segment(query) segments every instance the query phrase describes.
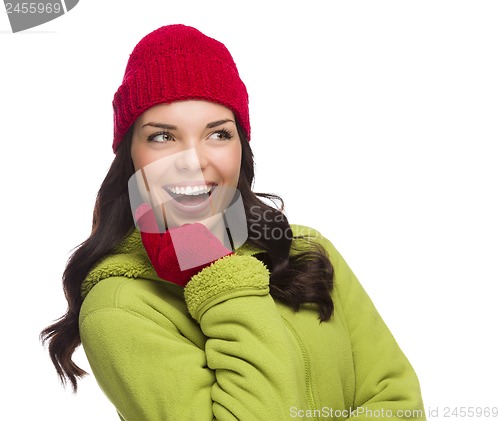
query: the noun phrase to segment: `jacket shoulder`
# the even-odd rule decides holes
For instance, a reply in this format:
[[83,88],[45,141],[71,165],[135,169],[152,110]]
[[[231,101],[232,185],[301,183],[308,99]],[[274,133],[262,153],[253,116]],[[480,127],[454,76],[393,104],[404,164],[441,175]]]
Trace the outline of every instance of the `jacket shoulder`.
[[296,224],[290,224],[293,233],[294,239],[298,240],[297,245],[300,249],[300,240],[303,240],[309,243],[317,243],[323,247],[331,259],[336,260],[341,257],[338,251],[329,239],[323,235],[320,231],[314,228],[308,226]]
[[[182,291],[177,285],[145,279],[137,278],[129,278],[125,276],[116,276],[103,279],[92,288],[84,299],[80,312],[80,324],[89,315],[98,312],[106,311],[111,309],[133,313],[141,317],[153,319],[164,316],[171,318],[173,312],[186,313]],[[169,306],[164,305],[165,302],[170,302]]]

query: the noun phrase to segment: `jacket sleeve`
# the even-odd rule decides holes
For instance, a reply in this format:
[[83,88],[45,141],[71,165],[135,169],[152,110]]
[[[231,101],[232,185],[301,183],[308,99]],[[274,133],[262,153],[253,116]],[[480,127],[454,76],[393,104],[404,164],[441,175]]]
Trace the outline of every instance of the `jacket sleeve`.
[[[122,419],[127,421],[210,420],[275,420],[288,419],[290,405],[305,404],[306,398],[298,386],[298,356],[290,350],[292,341],[269,292],[269,273],[263,264],[253,257],[232,255],[221,259],[194,276],[184,289],[185,299],[189,310],[206,338],[204,348],[182,336],[174,325],[165,327],[165,323],[118,306],[100,307],[92,311],[85,310],[85,316],[80,318],[80,332],[85,351],[93,372],[100,386],[117,409]],[[96,285],[87,298],[97,289],[113,279],[109,279]]]
[[208,270],[204,270],[192,278],[185,290],[186,303],[191,314],[199,323],[203,332],[208,338],[205,349],[208,366],[215,372],[216,380],[211,391],[214,417],[218,420],[282,420],[289,419],[290,406],[297,402],[306,406],[306,392],[301,389],[299,375],[302,359],[294,350],[291,337],[269,292],[269,272],[259,260],[250,256],[229,256],[218,261]]
[[351,342],[355,374],[355,398],[349,419],[366,420],[385,418],[412,420],[425,420],[425,414],[418,380],[414,370],[376,309],[373,303],[343,258],[330,242],[323,238],[320,242],[326,248],[335,271],[334,304],[338,312],[344,315]]

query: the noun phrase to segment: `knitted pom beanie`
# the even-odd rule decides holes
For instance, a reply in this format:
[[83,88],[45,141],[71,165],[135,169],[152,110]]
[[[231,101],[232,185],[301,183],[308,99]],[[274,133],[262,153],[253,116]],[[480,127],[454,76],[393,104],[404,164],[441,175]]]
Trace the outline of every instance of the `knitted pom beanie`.
[[199,99],[214,102],[225,106],[232,110],[249,140],[250,136],[250,128],[247,90],[239,75],[237,68],[227,48],[220,42],[203,34],[195,28],[182,25],[168,25],[160,28],[145,36],[135,47],[129,58],[122,83],[113,98],[114,120],[114,130],[113,151],[116,151],[125,134],[141,114],[154,105],[161,103],[170,103],[178,100]]

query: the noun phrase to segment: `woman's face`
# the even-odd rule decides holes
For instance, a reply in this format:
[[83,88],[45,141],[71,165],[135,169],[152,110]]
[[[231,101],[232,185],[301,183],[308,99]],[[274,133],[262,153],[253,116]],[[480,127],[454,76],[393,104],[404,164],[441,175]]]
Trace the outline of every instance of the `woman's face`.
[[240,171],[242,150],[233,112],[224,106],[207,101],[195,100],[188,100],[153,106],[142,114],[134,123],[131,154],[135,170],[140,171],[145,187],[141,193],[142,197],[156,209],[161,208],[166,226],[171,227],[193,222],[206,220],[218,214],[227,207],[237,187]]

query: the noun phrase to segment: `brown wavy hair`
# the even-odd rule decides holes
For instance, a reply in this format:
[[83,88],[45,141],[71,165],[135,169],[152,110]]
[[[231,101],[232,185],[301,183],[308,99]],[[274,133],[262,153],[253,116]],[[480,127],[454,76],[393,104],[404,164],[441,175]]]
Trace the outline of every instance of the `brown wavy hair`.
[[[283,212],[283,201],[278,195],[252,192],[254,177],[254,162],[252,150],[241,127],[236,124],[242,147],[242,160],[238,186],[246,212],[249,236],[246,242],[263,250],[256,257],[265,263],[270,271],[270,292],[273,298],[286,304],[297,312],[303,303],[314,303],[317,307],[320,321],[328,321],[333,313],[333,302],[331,295],[333,284],[333,268],[324,249],[318,244],[303,237],[294,237],[286,217]],[[73,353],[81,343],[78,320],[82,303],[81,286],[90,269],[99,261],[114,250],[135,227],[130,207],[128,187],[128,181],[135,171],[131,156],[132,132],[131,128],[118,148],[114,159],[97,195],[92,222],[92,230],[89,238],[77,247],[69,259],[63,274],[63,289],[68,305],[66,313],[39,334],[43,344],[47,343],[51,360],[63,385],[69,381],[76,393],[77,380],[88,374],[71,360]],[[271,207],[269,201],[277,205]],[[281,235],[268,235],[277,232]]]

